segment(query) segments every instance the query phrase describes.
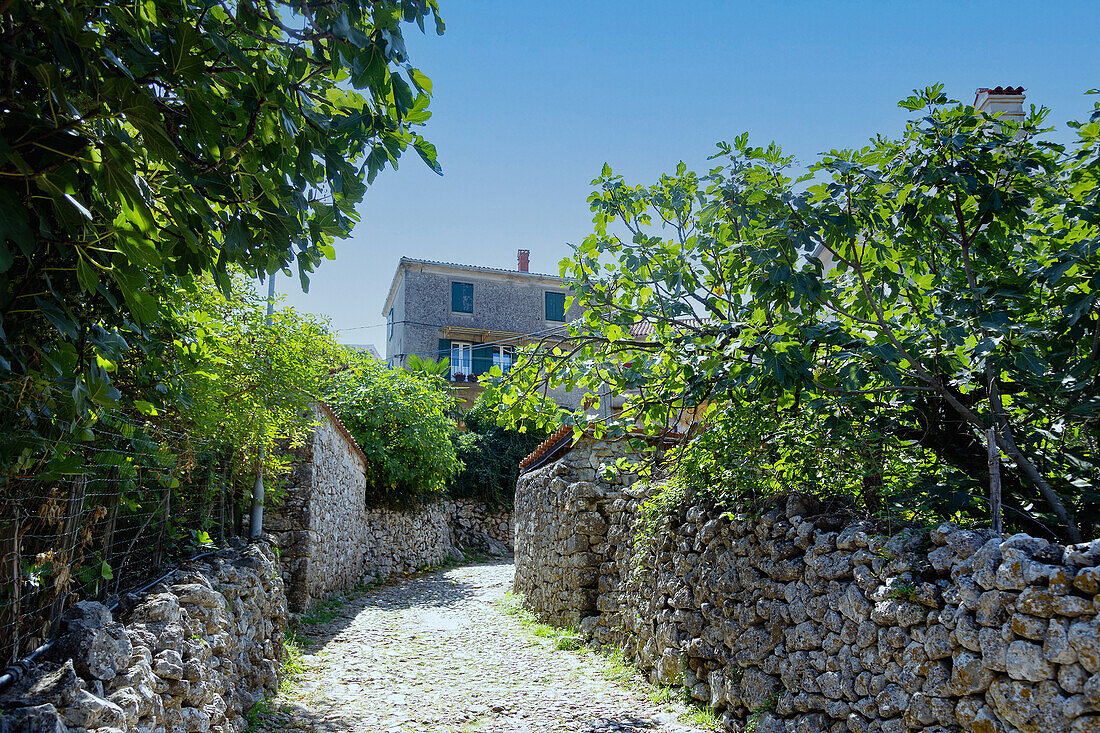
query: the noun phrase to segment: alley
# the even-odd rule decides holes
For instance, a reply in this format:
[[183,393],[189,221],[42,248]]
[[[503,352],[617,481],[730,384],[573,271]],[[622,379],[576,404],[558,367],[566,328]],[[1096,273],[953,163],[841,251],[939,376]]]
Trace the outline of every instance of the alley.
[[304,670],[293,688],[267,705],[268,711],[253,729],[269,731],[371,731],[388,732],[445,731],[513,733],[563,731],[590,733],[629,733],[642,730],[663,733],[690,733],[701,730],[679,721],[679,704],[655,704],[645,690],[633,689],[608,680],[609,661],[594,653],[556,650],[553,640],[535,636],[514,616],[504,613],[500,604],[511,584],[513,565],[508,561],[441,570],[364,593],[344,604],[330,622],[300,625],[297,636],[304,641]]

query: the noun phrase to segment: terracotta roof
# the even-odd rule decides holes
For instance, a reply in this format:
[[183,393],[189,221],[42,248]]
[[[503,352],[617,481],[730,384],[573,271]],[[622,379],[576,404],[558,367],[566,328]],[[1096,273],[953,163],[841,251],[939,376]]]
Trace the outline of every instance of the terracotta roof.
[[[567,425],[561,427],[553,433],[518,464],[521,473],[544,457],[555,452],[564,446],[564,439],[573,432],[573,426]],[[659,436],[648,436],[641,430],[632,430],[628,434],[635,437],[642,437],[652,441],[669,441],[681,438],[685,435],[677,430],[671,430]]]
[[319,410],[330,422],[363,462],[364,466],[368,465],[368,460],[364,452],[343,422],[331,407],[321,400],[317,400],[316,404]]
[[[633,324],[629,327],[629,332],[633,338],[642,338],[652,336],[656,330],[656,323],[648,321],[641,321]],[[684,319],[678,322],[692,326],[702,326],[708,323],[708,319],[698,319],[693,318],[689,319]]]
[[520,472],[524,471],[532,464],[548,452],[566,436],[572,433],[572,426],[566,425],[557,430],[535,448],[534,451],[524,458],[519,464]]

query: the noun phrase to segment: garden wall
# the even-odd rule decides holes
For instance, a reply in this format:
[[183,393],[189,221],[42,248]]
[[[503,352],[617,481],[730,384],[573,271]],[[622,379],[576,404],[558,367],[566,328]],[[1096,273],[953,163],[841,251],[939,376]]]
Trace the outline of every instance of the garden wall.
[[460,556],[457,545],[497,553],[507,552],[511,543],[511,516],[507,511],[469,500],[445,501],[404,512],[366,506],[365,455],[337,416],[322,402],[316,407],[320,421],[309,443],[299,451],[298,460],[280,500],[267,510],[264,529],[276,536],[290,610],[301,614],[316,600],[355,586],[364,579],[389,576],[444,562],[447,558]]
[[128,610],[113,613],[96,602],[78,602],[64,617],[61,633],[32,672],[0,698],[0,730],[49,731],[83,730],[110,733],[121,731],[243,731],[246,727],[245,712],[262,696],[276,692],[286,618],[286,603],[274,553],[263,540],[238,550],[228,549],[199,561],[190,570],[176,572]]
[[823,513],[815,500],[794,495],[760,516],[734,516],[703,502],[662,512],[652,541],[635,542],[640,507],[653,489],[598,481],[594,466],[611,448],[585,439],[564,459],[522,476],[517,487],[516,587],[534,612],[555,622],[574,623],[596,643],[618,645],[660,684],[683,684],[693,697],[723,711],[726,730],[744,730],[751,719],[756,733],[791,731],[1031,731],[1086,733],[1100,730],[1100,540],[1067,548],[1022,534],[1000,540],[984,530],[964,530],[947,523],[932,531],[909,530],[888,538],[844,515]]

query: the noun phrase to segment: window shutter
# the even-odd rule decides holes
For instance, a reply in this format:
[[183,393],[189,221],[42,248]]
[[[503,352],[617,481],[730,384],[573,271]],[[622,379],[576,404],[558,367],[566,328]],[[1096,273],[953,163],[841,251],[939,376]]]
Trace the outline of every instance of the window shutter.
[[451,310],[454,312],[473,313],[473,283],[467,283],[453,282],[452,287]]
[[491,370],[493,363],[493,347],[489,346],[477,346],[475,345],[472,350],[472,370],[475,375],[479,375]]
[[565,293],[545,292],[545,319],[550,321],[565,322]]
[[448,339],[439,339],[438,344],[438,352],[434,357],[436,361],[441,361],[445,358],[450,358],[451,346],[451,341]]

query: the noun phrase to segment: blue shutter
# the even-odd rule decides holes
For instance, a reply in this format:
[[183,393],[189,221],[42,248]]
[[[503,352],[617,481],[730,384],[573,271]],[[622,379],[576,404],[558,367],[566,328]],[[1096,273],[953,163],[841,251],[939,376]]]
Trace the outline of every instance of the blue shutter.
[[473,284],[468,283],[452,282],[451,310],[454,312],[473,313]]
[[566,320],[565,315],[565,301],[566,297],[564,293],[545,292],[545,319],[551,321],[563,322]]

